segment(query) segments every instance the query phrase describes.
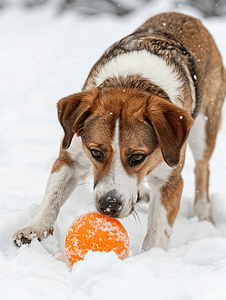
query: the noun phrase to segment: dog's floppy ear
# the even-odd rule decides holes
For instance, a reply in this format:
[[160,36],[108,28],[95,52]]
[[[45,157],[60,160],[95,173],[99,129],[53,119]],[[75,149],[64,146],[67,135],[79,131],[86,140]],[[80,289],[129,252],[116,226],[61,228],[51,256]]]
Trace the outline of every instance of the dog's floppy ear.
[[146,110],[148,119],[153,127],[164,159],[167,164],[171,167],[175,166],[180,162],[180,157],[181,149],[187,138],[192,125],[193,121],[192,117],[183,109],[165,100],[155,96],[153,96],[148,99],[147,109]]
[[62,144],[62,148],[65,150],[70,146],[72,139],[75,133],[79,136],[81,135],[82,129],[84,122],[91,113],[92,107],[96,98],[97,98],[99,93],[99,88],[94,89],[90,90],[71,95],[60,100],[57,105],[59,122],[60,122],[64,130],[64,136]]

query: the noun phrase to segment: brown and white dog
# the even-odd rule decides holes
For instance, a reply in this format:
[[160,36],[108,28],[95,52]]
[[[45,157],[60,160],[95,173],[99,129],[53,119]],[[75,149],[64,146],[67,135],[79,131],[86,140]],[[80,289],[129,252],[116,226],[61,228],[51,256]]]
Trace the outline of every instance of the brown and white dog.
[[194,212],[201,219],[211,220],[208,187],[209,174],[208,163],[214,148],[216,137],[221,121],[221,109],[226,91],[226,77],[221,57],[212,37],[202,25],[200,21],[189,16],[175,13],[165,13],[151,18],[133,33],[116,43],[107,50],[92,68],[81,92],[58,101],[58,116],[65,133],[61,146],[60,154],[53,166],[43,201],[35,217],[25,227],[14,234],[13,241],[18,246],[29,242],[35,237],[41,240],[51,233],[60,209],[75,188],[81,178],[84,180],[93,166],[94,177],[94,203],[97,210],[102,214],[117,218],[125,218],[131,214],[138,199],[144,197],[140,191],[142,180],[146,177],[151,189],[147,232],[142,247],[143,251],[155,246],[167,249],[168,240],[171,234],[173,225],[179,210],[183,184],[181,173],[184,165],[186,148],[188,140],[196,162],[196,194]]

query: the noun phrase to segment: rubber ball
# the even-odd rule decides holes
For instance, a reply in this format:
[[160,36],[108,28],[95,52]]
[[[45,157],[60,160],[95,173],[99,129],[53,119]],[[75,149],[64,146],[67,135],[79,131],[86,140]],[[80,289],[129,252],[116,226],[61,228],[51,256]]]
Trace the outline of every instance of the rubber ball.
[[76,262],[83,259],[86,253],[90,250],[94,251],[107,252],[114,251],[120,259],[124,259],[128,256],[130,249],[130,244],[128,235],[125,229],[121,223],[116,219],[105,216],[95,212],[91,212],[80,217],[74,222],[70,228],[66,237],[65,246],[65,253],[71,265],[71,266]]

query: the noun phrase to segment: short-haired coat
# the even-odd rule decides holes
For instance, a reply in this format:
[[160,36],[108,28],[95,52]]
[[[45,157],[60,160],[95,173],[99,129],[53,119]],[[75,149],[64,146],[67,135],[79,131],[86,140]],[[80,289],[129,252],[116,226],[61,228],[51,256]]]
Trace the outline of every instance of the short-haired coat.
[[187,140],[195,157],[196,190],[194,212],[201,219],[211,220],[210,209],[210,202],[208,193],[209,175],[208,163],[214,148],[217,133],[220,127],[221,117],[221,108],[226,94],[226,77],[220,54],[210,34],[196,18],[176,13],[164,13],[150,19],[134,32],[113,45],[104,53],[91,70],[81,92],[62,99],[58,103],[58,117],[64,131],[59,157],[53,165],[43,201],[35,217],[21,229],[14,234],[13,241],[18,246],[31,241],[35,237],[41,240],[53,232],[53,226],[61,207],[76,187],[80,179],[84,179],[92,167],[94,176],[93,199],[96,209],[102,214],[117,218],[125,218],[131,214],[137,201],[145,196],[141,187],[142,179],[147,178],[152,192],[148,196],[150,200],[147,231],[142,247],[144,251],[156,246],[167,249],[168,242],[174,222],[179,210],[183,184],[181,173],[184,165]]

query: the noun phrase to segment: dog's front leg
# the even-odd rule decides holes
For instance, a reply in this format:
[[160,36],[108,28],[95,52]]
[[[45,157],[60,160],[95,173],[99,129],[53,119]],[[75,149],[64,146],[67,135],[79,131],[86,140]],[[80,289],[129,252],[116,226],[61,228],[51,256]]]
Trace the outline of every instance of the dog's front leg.
[[76,156],[71,155],[69,151],[61,151],[59,157],[54,164],[48,181],[46,190],[43,201],[40,206],[35,217],[20,230],[19,230],[14,233],[13,240],[15,245],[20,246],[24,244],[30,243],[33,238],[41,240],[49,235],[53,233],[53,229],[54,223],[59,213],[61,207],[72,193],[76,186],[79,178],[80,177],[87,173],[88,166],[84,164],[81,164],[82,156],[84,156],[80,148],[80,153],[77,152]]
[[180,206],[180,201],[182,193],[183,185],[183,181],[180,175],[178,177],[170,176],[171,177],[169,181],[165,182],[157,178],[152,178],[153,184],[150,185],[151,190],[149,211],[148,216],[148,220],[147,233],[144,240],[142,247],[142,251],[147,251],[153,247],[160,247],[167,250],[169,238],[172,232],[172,227],[179,210]]

